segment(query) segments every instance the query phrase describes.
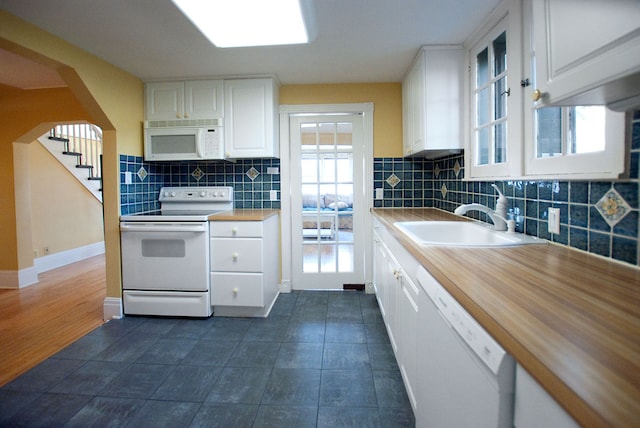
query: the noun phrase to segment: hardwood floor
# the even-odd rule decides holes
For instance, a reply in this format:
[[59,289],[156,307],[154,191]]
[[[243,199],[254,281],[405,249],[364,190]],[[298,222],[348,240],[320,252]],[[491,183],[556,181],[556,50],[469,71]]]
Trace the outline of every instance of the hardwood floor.
[[94,329],[103,323],[103,302],[106,295],[105,260],[103,254],[86,260],[43,273],[39,277],[39,282],[20,290],[0,290],[0,386],[7,383]]

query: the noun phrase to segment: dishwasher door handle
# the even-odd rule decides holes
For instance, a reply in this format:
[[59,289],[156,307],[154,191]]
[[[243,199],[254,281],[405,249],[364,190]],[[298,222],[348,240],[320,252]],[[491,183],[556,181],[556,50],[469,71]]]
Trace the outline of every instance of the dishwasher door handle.
[[183,232],[202,233],[206,232],[206,225],[164,225],[156,224],[147,226],[139,225],[135,225],[121,224],[119,229],[123,232]]

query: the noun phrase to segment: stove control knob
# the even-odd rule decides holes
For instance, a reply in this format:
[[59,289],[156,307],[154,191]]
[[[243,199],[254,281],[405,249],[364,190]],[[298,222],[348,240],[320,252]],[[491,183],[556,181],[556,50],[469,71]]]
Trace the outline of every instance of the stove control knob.
[[176,197],[176,195],[177,195],[175,191],[172,191],[170,195],[172,197]]
[[170,192],[165,191],[164,193],[163,191],[163,196],[166,197],[168,197],[169,193]]
[[218,192],[216,191],[215,191],[212,193],[213,197],[217,197],[218,196]]
[[206,192],[202,191],[200,193],[200,197],[204,197],[206,196]]

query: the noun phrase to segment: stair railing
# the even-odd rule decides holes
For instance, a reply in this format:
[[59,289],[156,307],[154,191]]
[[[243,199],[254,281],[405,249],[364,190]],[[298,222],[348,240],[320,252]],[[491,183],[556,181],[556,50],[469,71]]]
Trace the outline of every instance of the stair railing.
[[97,126],[92,124],[80,123],[78,124],[66,124],[58,125],[51,129],[49,138],[64,142],[64,154],[75,155],[78,159],[76,167],[89,169],[89,180],[101,180],[102,176],[101,165],[101,157],[103,148],[102,143],[102,130]]

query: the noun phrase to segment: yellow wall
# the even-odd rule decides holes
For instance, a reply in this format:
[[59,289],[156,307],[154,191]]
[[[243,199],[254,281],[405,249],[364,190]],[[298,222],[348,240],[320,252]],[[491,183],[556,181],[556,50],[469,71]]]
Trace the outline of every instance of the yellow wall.
[[[103,157],[103,172],[105,240],[107,267],[107,296],[118,298],[121,294],[119,232],[119,164],[118,153],[142,154],[143,83],[137,78],[86,52],[23,21],[4,11],[0,11],[0,48],[4,48],[56,69],[68,86],[70,91],[84,111],[84,117],[103,129],[104,152]],[[37,109],[39,114],[30,114],[26,107],[16,122],[10,122],[0,113],[0,199],[0,233],[11,241],[0,252],[0,269],[14,270],[19,268],[16,253],[16,236],[14,200],[14,192],[12,143],[19,137],[31,141],[38,136],[33,134],[33,123],[39,121],[51,121],[53,116],[63,116],[65,121],[78,120],[73,114],[57,114],[57,110],[65,110],[61,103],[54,107],[50,106],[44,114]],[[4,99],[0,93],[0,112],[13,110],[16,102],[10,98]],[[35,109],[39,103],[30,105]]]
[[[13,143],[26,133],[34,129],[40,129],[39,134],[46,133],[48,126],[38,127],[42,123],[59,121],[67,118],[80,120],[88,118],[88,114],[81,106],[68,88],[35,90],[17,90],[4,87],[0,89],[0,234],[3,238],[4,245],[0,246],[0,270],[11,270],[23,269],[33,265],[33,254],[31,250],[31,243],[21,246],[21,250],[26,252],[19,257],[18,248],[18,236],[16,224],[16,207],[14,173],[14,156]],[[25,215],[25,210],[18,208],[22,215]],[[28,162],[28,153],[22,161]],[[29,137],[25,142],[34,140]],[[28,235],[24,235],[25,239],[29,240]]]
[[103,241],[103,233],[102,210],[100,202],[83,186],[37,141],[28,145],[29,149],[31,204],[31,219],[33,250],[38,251],[39,258],[44,255],[43,248],[47,245],[50,254],[73,249]]
[[402,92],[400,83],[374,83],[364,84],[328,84],[306,85],[283,85],[280,89],[280,104],[285,105],[318,104],[359,103],[370,102],[374,103],[374,157],[402,157],[403,153],[402,146]]

